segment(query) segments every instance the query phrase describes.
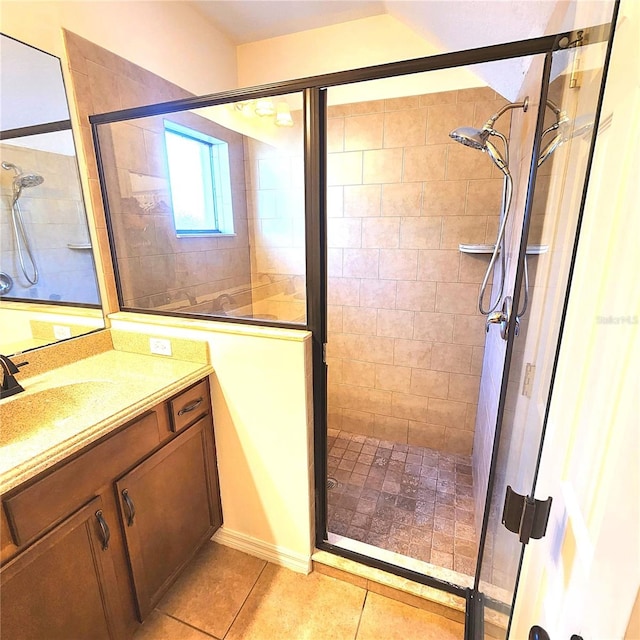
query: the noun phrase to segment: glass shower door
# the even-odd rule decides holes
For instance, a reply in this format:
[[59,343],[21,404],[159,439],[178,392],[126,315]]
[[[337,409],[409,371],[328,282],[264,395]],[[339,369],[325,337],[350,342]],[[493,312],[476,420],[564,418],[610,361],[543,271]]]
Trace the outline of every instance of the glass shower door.
[[[598,120],[598,110],[607,42],[597,43],[554,53],[551,61],[556,75],[549,84],[538,157],[531,170],[536,174],[533,189],[527,199],[529,203],[519,246],[519,260],[513,261],[514,275],[506,281],[515,283],[519,290],[508,289],[504,296],[511,295],[518,310],[517,319],[512,319],[508,342],[501,341],[497,327],[489,329],[482,381],[488,386],[480,401],[488,402],[493,391],[490,387],[496,357],[506,357],[499,399],[490,483],[475,587],[484,600],[484,627],[493,637],[507,637],[524,546],[519,535],[506,529],[504,506],[508,487],[521,496],[534,496],[535,483],[562,326],[581,214],[581,201],[591,157],[592,140]],[[509,245],[517,248],[517,232]],[[607,119],[603,117],[601,127],[607,127]]]

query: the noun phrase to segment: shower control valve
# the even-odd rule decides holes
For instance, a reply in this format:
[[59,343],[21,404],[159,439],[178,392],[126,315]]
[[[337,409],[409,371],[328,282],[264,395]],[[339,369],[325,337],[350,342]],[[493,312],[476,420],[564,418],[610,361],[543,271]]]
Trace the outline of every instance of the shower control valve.
[[[512,315],[512,300],[509,296],[504,299],[501,311],[496,311],[489,314],[486,321],[486,332],[488,332],[492,324],[500,324],[500,334],[503,340],[507,339],[509,323]],[[516,336],[519,331],[519,327],[517,323],[516,328]]]

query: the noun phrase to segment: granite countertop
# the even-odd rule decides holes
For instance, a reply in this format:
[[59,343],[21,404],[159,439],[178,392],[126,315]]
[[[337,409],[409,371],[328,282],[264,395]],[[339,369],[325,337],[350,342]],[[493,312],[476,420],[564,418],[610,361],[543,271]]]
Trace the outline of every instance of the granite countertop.
[[115,350],[108,350],[30,377],[17,377],[26,391],[0,401],[0,493],[4,493],[31,478],[189,386],[214,371],[211,366],[203,363]]

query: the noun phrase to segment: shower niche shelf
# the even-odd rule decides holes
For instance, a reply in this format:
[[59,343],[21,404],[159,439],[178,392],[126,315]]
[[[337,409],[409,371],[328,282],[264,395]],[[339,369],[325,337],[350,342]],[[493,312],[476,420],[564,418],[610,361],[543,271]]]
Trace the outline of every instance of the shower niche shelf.
[[[488,244],[459,244],[459,251],[463,253],[469,254],[492,255],[496,245]],[[538,255],[546,253],[548,250],[548,245],[528,245],[526,251],[526,255]]]
[[93,249],[91,244],[87,242],[88,243],[79,242],[81,243],[68,243],[67,246],[69,249],[78,250],[89,250]]

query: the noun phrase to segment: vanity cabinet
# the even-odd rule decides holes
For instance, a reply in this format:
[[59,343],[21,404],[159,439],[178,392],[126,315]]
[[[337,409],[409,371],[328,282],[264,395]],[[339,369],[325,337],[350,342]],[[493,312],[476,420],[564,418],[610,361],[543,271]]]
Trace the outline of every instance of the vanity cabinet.
[[0,601],[2,621],[2,636],[14,640],[30,640],[34,639],[61,640],[88,638],[99,640],[116,637],[113,622],[115,618],[112,603],[117,601],[117,585],[112,552],[109,543],[110,531],[104,518],[102,499],[95,498],[2,569],[0,576]]
[[211,468],[214,457],[210,416],[206,416],[187,429],[120,479],[116,484],[125,537],[130,560],[138,609],[142,620],[148,615],[180,571],[198,549],[212,534],[221,522],[216,496],[218,491]]
[[24,640],[49,639],[130,638],[196,551],[222,523],[208,379],[204,379],[135,419],[46,472],[2,496],[2,527],[3,539],[0,575],[0,625],[3,637]]

